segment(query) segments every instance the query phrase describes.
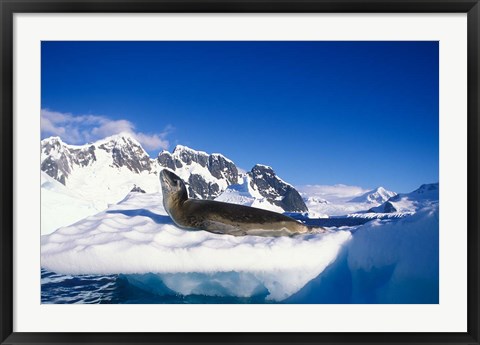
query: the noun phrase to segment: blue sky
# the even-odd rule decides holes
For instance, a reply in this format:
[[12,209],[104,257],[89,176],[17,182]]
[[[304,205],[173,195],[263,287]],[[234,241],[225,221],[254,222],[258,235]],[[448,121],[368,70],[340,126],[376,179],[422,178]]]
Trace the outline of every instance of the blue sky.
[[380,185],[397,192],[410,192],[423,183],[438,182],[439,141],[438,92],[438,42],[42,42],[42,136],[59,135],[68,143],[79,144],[122,131],[134,132],[153,158],[163,149],[173,150],[176,144],[186,145],[199,150],[222,153],[244,169],[249,169],[256,163],[268,164],[285,180],[295,185],[316,184],[345,184],[372,188]]

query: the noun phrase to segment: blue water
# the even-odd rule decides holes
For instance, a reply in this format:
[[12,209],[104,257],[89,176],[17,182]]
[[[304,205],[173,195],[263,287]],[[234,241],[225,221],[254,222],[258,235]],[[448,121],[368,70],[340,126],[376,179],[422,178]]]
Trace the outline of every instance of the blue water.
[[41,302],[45,304],[70,304],[74,303],[89,304],[199,304],[217,304],[264,303],[273,303],[265,300],[266,294],[256,296],[249,298],[225,297],[216,297],[200,295],[194,295],[184,296],[175,294],[167,295],[158,295],[141,289],[135,286],[131,285],[126,277],[122,275],[83,275],[75,276],[58,274],[42,269],[41,272]]

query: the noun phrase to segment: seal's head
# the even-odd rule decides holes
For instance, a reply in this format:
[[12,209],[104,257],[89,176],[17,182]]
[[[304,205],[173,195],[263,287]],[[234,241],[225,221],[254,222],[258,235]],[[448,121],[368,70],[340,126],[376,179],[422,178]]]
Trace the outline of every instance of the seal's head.
[[188,199],[188,195],[186,187],[184,181],[178,176],[174,173],[165,169],[160,172],[160,179],[163,195],[163,203],[166,211],[171,215],[172,209],[178,208],[184,201]]

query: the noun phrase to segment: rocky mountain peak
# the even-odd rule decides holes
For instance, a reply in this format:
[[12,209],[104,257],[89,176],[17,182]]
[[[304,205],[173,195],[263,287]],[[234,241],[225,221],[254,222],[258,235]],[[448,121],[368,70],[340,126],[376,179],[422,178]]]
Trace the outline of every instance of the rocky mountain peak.
[[54,155],[58,157],[59,156],[63,154],[64,154],[65,149],[65,145],[61,139],[60,137],[51,137],[44,139],[41,141],[41,145],[42,159],[47,156]]
[[54,145],[59,144],[63,143],[63,142],[60,137],[56,136],[52,136],[41,140],[41,144],[44,145],[49,145],[47,144]]
[[268,178],[272,178],[276,175],[273,169],[269,166],[261,164],[257,164],[251,169],[250,173],[252,176],[256,176],[259,178],[267,177]]
[[111,166],[119,168],[125,167],[134,172],[139,173],[143,171],[152,171],[152,164],[149,156],[138,141],[129,133],[122,133],[120,134],[105,138],[104,140],[97,142],[96,146],[100,149],[110,154],[111,154],[113,161]]
[[65,185],[68,178],[74,166],[79,166],[83,167],[91,164],[96,160],[95,149],[93,145],[78,146],[68,145],[63,142],[59,137],[51,137],[41,141],[41,151],[42,153],[41,170],[45,172],[50,176]]
[[299,193],[295,188],[278,177],[274,171],[270,166],[258,164],[253,167],[251,171],[247,173],[250,178],[250,187],[256,190],[271,203],[276,205],[288,212],[307,212],[308,209]]
[[196,197],[204,199],[213,199],[222,193],[231,184],[237,183],[238,179],[238,171],[234,163],[220,154],[209,154],[203,151],[197,151],[182,145],[177,145],[172,153],[167,151],[163,151],[158,155],[157,160],[160,166],[174,171],[181,176],[188,177],[187,183],[189,189],[190,195]]
[[131,134],[127,133],[122,133],[116,135],[110,136],[96,142],[93,145],[109,153],[113,151],[114,149],[121,150],[123,149],[126,150],[133,147],[135,148],[144,155],[148,155],[141,145]]
[[181,145],[177,145],[174,150],[172,156],[177,159],[184,164],[189,165],[196,163],[200,164],[200,166],[205,167],[207,166],[209,156],[206,152],[194,150],[186,146]]
[[59,137],[53,137],[47,138],[41,141],[41,149],[42,155],[41,170],[45,172],[50,176],[66,186],[69,177],[74,170],[92,165],[96,162],[100,151],[104,151],[110,158],[110,165],[115,168],[120,168],[124,167],[135,173],[139,173],[143,171],[150,171],[152,168],[152,162],[147,154],[140,144],[131,134],[126,133],[122,133],[104,139],[91,144],[77,146],[64,143]]

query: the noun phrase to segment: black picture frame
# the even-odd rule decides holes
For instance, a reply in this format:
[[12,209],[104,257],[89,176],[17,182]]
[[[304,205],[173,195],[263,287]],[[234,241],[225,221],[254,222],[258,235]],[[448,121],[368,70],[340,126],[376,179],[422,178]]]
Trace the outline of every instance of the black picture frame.
[[[188,0],[122,0],[118,1],[102,0],[33,0],[27,1],[0,0],[1,30],[0,50],[1,68],[1,109],[0,124],[1,138],[0,227],[0,339],[3,344],[45,344],[49,343],[102,344],[110,343],[131,344],[247,343],[252,344],[283,343],[330,343],[340,344],[385,343],[408,344],[479,344],[479,227],[480,211],[478,207],[479,185],[479,100],[480,96],[479,59],[480,5],[478,0],[398,0],[394,1],[380,0],[242,0]],[[468,29],[468,220],[468,329],[465,333],[255,333],[27,333],[13,332],[13,227],[13,182],[15,178],[13,167],[13,19],[14,13],[45,13],[110,13],[176,12],[205,13],[251,12],[266,13],[300,13],[304,12],[347,13],[435,13],[446,12],[467,13]]]

